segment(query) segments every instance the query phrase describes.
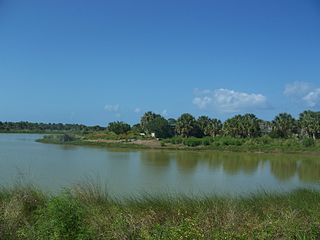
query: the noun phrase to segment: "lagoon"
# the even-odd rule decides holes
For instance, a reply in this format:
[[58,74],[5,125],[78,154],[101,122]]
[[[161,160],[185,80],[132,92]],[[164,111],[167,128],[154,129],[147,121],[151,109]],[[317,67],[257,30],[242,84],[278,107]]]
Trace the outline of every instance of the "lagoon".
[[34,142],[43,135],[33,134],[0,134],[0,184],[6,186],[21,181],[33,183],[45,191],[54,192],[88,180],[89,179],[106,184],[107,191],[113,196],[119,197],[136,196],[143,194],[159,195],[166,194],[185,194],[189,196],[220,195],[242,196],[258,193],[262,191],[273,192],[288,192],[303,188],[320,190],[320,155],[285,154],[231,153],[226,152],[169,150],[136,150],[45,144]]

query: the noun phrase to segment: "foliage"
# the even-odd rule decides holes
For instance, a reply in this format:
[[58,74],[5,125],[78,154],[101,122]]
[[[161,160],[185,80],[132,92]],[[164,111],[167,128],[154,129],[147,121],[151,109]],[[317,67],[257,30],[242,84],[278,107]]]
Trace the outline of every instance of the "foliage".
[[109,123],[109,124],[107,128],[110,131],[115,133],[116,134],[123,134],[127,133],[131,130],[131,126],[128,124],[121,121],[115,121],[117,122],[113,122]]
[[234,117],[229,119],[224,123],[223,128],[224,134],[227,135],[234,137],[243,137],[241,138],[248,137],[256,137],[261,135],[260,122],[260,120],[253,114],[246,114],[244,115],[237,115]]
[[34,225],[30,228],[25,230],[23,235],[30,239],[51,239],[80,240],[89,239],[90,233],[88,228],[84,221],[85,213],[84,209],[82,205],[78,200],[73,198],[67,194],[62,194],[62,195],[54,197],[49,201],[46,207],[41,209],[35,213],[35,221]]
[[146,116],[143,118],[145,119],[141,121],[141,123],[143,122],[144,129],[148,134],[155,133],[156,138],[167,138],[172,136],[173,134],[172,130],[168,122],[165,118],[160,115],[152,115],[152,117],[148,118],[147,119],[148,114],[146,112]]
[[132,127],[132,131],[137,134],[139,134],[143,132],[143,130],[141,126],[141,124],[134,124]]
[[197,124],[201,133],[201,135],[209,136],[207,129],[210,123],[210,118],[207,116],[200,116],[197,120]]
[[55,134],[45,135],[41,140],[40,138],[40,142],[47,143],[53,143],[62,144],[70,142],[77,140],[76,136],[71,134],[66,134],[67,133],[63,134]]
[[140,121],[140,125],[141,125],[143,131],[145,131],[145,133],[150,134],[152,133],[151,129],[149,129],[150,125],[150,122],[154,121],[157,118],[161,117],[161,115],[153,113],[154,112],[148,111],[150,112],[146,112],[142,117]]
[[320,112],[306,111],[305,111],[299,115],[299,125],[302,131],[302,134],[306,134],[309,137],[313,137],[311,138],[315,139],[320,137]]
[[[319,209],[320,193],[315,191],[301,190],[280,195],[265,193],[239,198],[208,196],[200,198],[174,197],[167,195],[163,197],[154,197],[148,196],[140,198],[131,197],[127,200],[119,201],[100,195],[97,202],[95,194],[90,201],[90,194],[85,196],[71,189],[51,197],[40,197],[41,201],[35,201],[32,208],[28,211],[23,211],[25,201],[21,194],[32,196],[43,196],[41,192],[28,188],[24,190],[4,189],[0,191],[0,239],[12,240],[43,239],[55,240],[60,239],[173,239],[306,239],[318,239],[320,235],[320,213]],[[84,191],[92,192],[90,189]]]
[[312,138],[310,138],[306,137],[308,138],[303,138],[302,141],[301,140],[303,146],[306,147],[310,147],[315,146],[315,140]]
[[203,144],[203,142],[201,138],[191,137],[189,138],[185,138],[183,142],[184,145],[192,147],[199,146]]
[[33,133],[33,132],[37,133],[50,132],[77,132],[82,133],[105,130],[105,128],[98,126],[93,126],[91,127],[80,124],[73,124],[51,123],[40,123],[22,122],[24,121],[18,122],[1,122],[0,120],[0,132],[29,132]]
[[185,113],[184,113],[177,119],[176,126],[176,132],[183,137],[197,136],[198,134],[198,127],[197,123],[195,119],[191,114]]
[[285,138],[291,137],[294,132],[295,134],[296,130],[296,122],[295,120],[290,114],[286,113],[280,113],[280,114],[276,116],[274,120],[272,122],[272,130],[274,135],[278,137]]

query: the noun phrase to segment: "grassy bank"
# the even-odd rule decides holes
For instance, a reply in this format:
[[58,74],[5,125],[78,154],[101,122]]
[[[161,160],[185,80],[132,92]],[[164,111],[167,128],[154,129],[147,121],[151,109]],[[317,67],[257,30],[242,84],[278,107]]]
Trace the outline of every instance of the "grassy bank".
[[185,197],[173,198],[166,196],[161,198],[145,197],[141,199],[131,199],[120,201],[108,198],[107,194],[95,186],[89,184],[71,188],[55,196],[47,195],[32,187],[23,187],[3,188],[0,192],[0,239],[130,239],[281,239],[320,239],[320,192],[301,190],[285,195],[260,194],[246,198],[209,197],[197,200]]
[[267,136],[256,138],[242,138],[222,137],[188,138],[176,137],[162,140],[150,139],[137,139],[124,136],[117,136],[106,134],[92,135],[77,135],[62,134],[58,135],[49,135],[38,141],[44,143],[64,144],[90,146],[111,147],[123,148],[146,149],[150,148],[157,149],[197,150],[212,150],[221,151],[244,152],[284,153],[311,153],[320,154],[320,141],[311,139],[299,139],[295,138],[285,139],[272,138]]

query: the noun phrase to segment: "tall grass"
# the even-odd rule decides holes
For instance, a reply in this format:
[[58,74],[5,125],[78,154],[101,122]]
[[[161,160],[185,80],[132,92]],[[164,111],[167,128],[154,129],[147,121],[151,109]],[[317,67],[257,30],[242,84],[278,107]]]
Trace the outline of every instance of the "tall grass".
[[282,195],[278,194],[261,193],[249,197],[235,198],[210,196],[196,199],[185,196],[175,197],[167,195],[160,197],[147,196],[140,198],[129,198],[120,201],[112,198],[103,190],[102,186],[86,183],[63,191],[59,194],[50,196],[31,186],[17,186],[0,189],[0,239],[123,239],[320,239],[320,192],[308,190],[300,190]]

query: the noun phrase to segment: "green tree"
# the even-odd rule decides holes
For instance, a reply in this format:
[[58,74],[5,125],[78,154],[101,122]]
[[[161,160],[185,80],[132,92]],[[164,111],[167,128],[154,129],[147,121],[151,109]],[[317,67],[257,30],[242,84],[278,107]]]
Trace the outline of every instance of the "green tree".
[[149,111],[147,112],[143,115],[141,119],[140,124],[142,128],[145,133],[150,134],[152,133],[152,130],[151,132],[149,128],[150,124],[148,124],[157,118],[162,116],[161,115],[153,113],[154,112]]
[[116,134],[123,134],[127,133],[131,129],[130,125],[121,121],[122,122],[117,121],[115,122],[110,122],[107,128],[108,128],[108,130],[115,133]]
[[196,135],[195,132],[197,128],[197,123],[195,119],[191,114],[185,113],[184,113],[177,119],[176,126],[176,132],[180,135],[184,137],[187,137]]
[[176,124],[177,120],[173,118],[169,118],[168,120],[168,124],[169,124],[171,130],[171,134],[174,136],[176,134],[175,127],[176,129]]
[[276,116],[272,122],[272,129],[273,135],[278,136],[276,137],[286,138],[291,137],[294,132],[295,132],[296,128],[296,122],[295,120],[290,114],[286,113],[280,113],[280,114]]
[[301,129],[302,134],[305,135],[305,133],[308,137],[312,137],[314,139],[316,139],[320,134],[320,112],[306,111],[305,111],[299,115],[299,125]]
[[210,119],[208,126],[204,129],[204,133],[206,136],[210,136],[214,137],[220,134],[222,130],[222,122],[218,119]]
[[145,126],[146,130],[150,133],[155,133],[155,136],[159,138],[167,138],[171,136],[172,136],[172,131],[168,122],[165,118],[159,115],[158,115],[152,120],[147,122]]
[[261,135],[260,122],[260,120],[253,114],[246,114],[244,115],[237,115],[231,118],[226,120],[226,121],[223,125],[223,131],[225,135],[228,135],[234,137],[256,137]]
[[138,133],[144,132],[143,131],[143,130],[141,126],[141,124],[134,124],[131,129],[133,132]]
[[208,134],[208,127],[210,123],[210,118],[207,116],[200,116],[197,120],[197,124],[201,133],[201,135],[209,136],[211,134]]

